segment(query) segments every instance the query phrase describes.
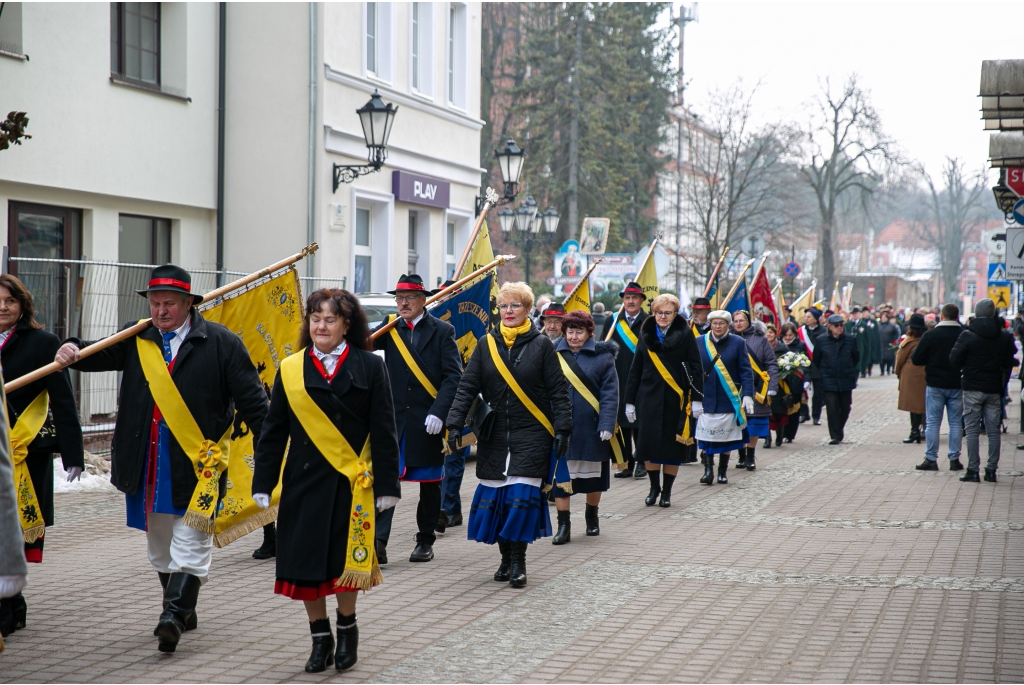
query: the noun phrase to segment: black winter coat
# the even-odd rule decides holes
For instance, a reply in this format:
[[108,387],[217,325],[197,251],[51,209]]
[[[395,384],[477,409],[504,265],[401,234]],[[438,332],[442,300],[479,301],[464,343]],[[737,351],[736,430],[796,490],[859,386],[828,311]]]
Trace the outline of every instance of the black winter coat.
[[817,368],[820,374],[820,383],[823,391],[848,391],[856,388],[859,373],[858,366],[860,358],[856,338],[848,334],[844,334],[839,338],[835,338],[827,331],[815,340],[815,349],[812,369]]
[[[258,441],[268,406],[266,394],[249,354],[238,336],[222,325],[207,321],[193,308],[191,315],[191,328],[178,350],[171,375],[185,403],[206,439],[218,441],[235,419],[235,409],[253,434],[254,444]],[[139,485],[149,449],[154,403],[138,357],[136,339],[130,337],[70,366],[84,372],[122,371],[118,411],[112,444],[111,482],[122,492],[134,495]],[[197,481],[191,455],[187,455],[171,435],[171,476],[173,505],[180,508],[189,506]],[[160,332],[152,326],[138,335],[162,345]],[[67,341],[82,347],[93,343],[71,338]],[[124,328],[138,323],[132,320]],[[221,479],[222,489],[227,479]]]
[[[683,316],[677,316],[666,331],[664,343],[660,342],[655,331],[656,323],[654,317],[649,317],[642,325],[636,354],[628,377],[625,402],[634,405],[639,425],[635,452],[637,460],[650,460],[681,463],[689,447],[674,440],[683,422],[684,409],[680,409],[679,397],[664,380],[652,361],[648,351],[654,351],[683,391],[691,387],[703,393],[703,368],[696,342],[689,324]],[[692,400],[699,400],[701,395],[696,393]]]
[[[802,336],[807,336],[814,347],[816,352],[818,339],[822,335],[828,335],[827,325],[820,324],[813,329],[811,329],[805,325],[801,326],[799,330]],[[809,370],[809,376],[808,380],[820,380],[820,370],[818,366],[812,363],[812,365]],[[805,352],[810,359],[811,357],[813,363],[812,352],[805,346]]]
[[995,318],[985,317],[974,319],[958,338],[949,356],[951,366],[962,373],[961,387],[965,391],[976,391],[985,393],[1002,395],[1006,388],[1009,372],[1016,364],[1014,356],[1016,350],[1012,335],[1001,326],[1001,322]]
[[[344,571],[352,500],[350,482],[327,461],[312,443],[291,408],[278,373],[262,435],[256,448],[252,493],[270,493],[277,484],[286,449],[288,456],[281,479],[282,487],[277,524],[278,529],[276,567],[277,578],[320,583],[340,577]],[[372,353],[350,347],[348,356],[329,385],[305,352],[303,375],[306,390],[313,400],[334,423],[358,455],[369,436],[371,450],[374,499],[384,496],[400,497],[398,440],[394,419],[394,408],[384,361]]]
[[447,416],[456,393],[462,373],[462,361],[455,339],[455,328],[426,312],[416,327],[415,345],[410,345],[410,331],[406,325],[399,323],[397,330],[417,359],[421,369],[438,392],[437,397],[433,398],[408,367],[389,332],[382,335],[374,342],[375,349],[384,351],[395,411],[395,422],[400,442],[404,433],[406,467],[440,466],[444,464],[443,436],[427,434],[424,423],[427,415],[434,415],[443,422]]
[[957,322],[940,321],[934,328],[924,333],[911,356],[911,362],[915,365],[925,367],[926,386],[944,389],[961,389],[961,372],[950,364],[950,355],[964,328]]
[[[615,363],[618,380],[619,397],[618,406],[618,423],[623,428],[636,428],[636,424],[629,423],[625,415],[625,400],[626,384],[635,353],[631,348],[629,342],[615,329],[617,322],[620,317],[625,320],[625,312],[621,311],[615,316],[609,316],[606,320],[605,327],[599,339],[603,341],[608,339],[609,326],[614,331],[610,340],[616,342],[619,347],[619,352]],[[643,321],[651,315],[641,310],[637,315],[630,329],[638,338]]]
[[[502,480],[507,476],[546,478],[554,439],[520,401],[506,383],[494,365],[486,338],[482,335],[468,363],[446,423],[449,431],[461,431],[465,424],[470,407],[477,394],[482,392],[484,398],[495,411],[490,440],[477,442],[476,474],[479,479]],[[563,374],[553,344],[532,326],[528,331],[517,336],[511,349],[507,348],[498,328],[487,334],[494,337],[499,352],[513,370],[525,392],[536,402],[553,426],[556,434],[568,436],[572,433],[571,407]],[[506,457],[511,453],[507,473],[505,469]]]

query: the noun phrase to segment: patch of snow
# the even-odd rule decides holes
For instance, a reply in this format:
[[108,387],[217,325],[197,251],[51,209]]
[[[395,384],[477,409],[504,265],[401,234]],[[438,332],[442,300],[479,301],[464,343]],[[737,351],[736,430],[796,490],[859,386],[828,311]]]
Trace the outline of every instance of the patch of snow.
[[109,475],[95,475],[87,471],[83,471],[79,480],[69,483],[60,457],[55,457],[54,462],[54,494],[74,492],[112,492],[116,490],[109,480]]

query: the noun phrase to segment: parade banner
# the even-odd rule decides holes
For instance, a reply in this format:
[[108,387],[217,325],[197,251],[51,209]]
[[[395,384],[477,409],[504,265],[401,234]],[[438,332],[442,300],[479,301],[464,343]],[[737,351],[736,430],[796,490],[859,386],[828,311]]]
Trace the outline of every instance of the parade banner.
[[[456,279],[460,279],[489,264],[495,259],[486,221],[484,221],[477,235],[461,273],[452,276]],[[496,296],[499,289],[496,280],[491,278],[492,286],[490,294]],[[487,305],[484,310],[489,309]]]
[[432,315],[452,325],[455,329],[456,340],[464,365],[468,363],[480,337],[487,333],[489,326],[489,314],[490,294],[494,277],[492,272],[471,287],[429,310]]
[[653,257],[654,249],[652,248],[645,259],[642,269],[637,275],[636,282],[641,286],[646,297],[644,301],[643,308],[645,312],[650,313],[651,301],[660,294],[660,289],[655,261]]
[[738,286],[725,306],[726,310],[732,313],[743,310],[749,311],[749,303],[745,281],[741,275],[741,280]]
[[795,318],[798,323],[802,323],[807,310],[813,306],[812,300],[816,287],[816,281],[813,281],[808,289],[791,303],[789,307],[790,314]]
[[563,302],[565,313],[578,310],[590,313],[591,307],[591,290],[590,277],[595,268],[601,263],[602,259],[598,258],[589,268],[584,274],[582,279],[573,288],[567,295]]
[[757,270],[752,281],[749,295],[750,313],[765,324],[772,323],[777,326],[781,324],[780,314],[776,307],[775,301],[764,265],[763,259],[761,265]]
[[[207,320],[222,324],[239,336],[248,351],[269,399],[280,362],[296,350],[303,316],[297,271],[291,268],[281,274],[222,300],[201,312]],[[254,468],[254,449],[252,433],[237,414],[231,436],[227,475],[227,490],[216,519],[215,546],[221,547],[276,520],[281,487],[279,482],[271,495],[271,507],[262,511],[251,498],[251,487]]]

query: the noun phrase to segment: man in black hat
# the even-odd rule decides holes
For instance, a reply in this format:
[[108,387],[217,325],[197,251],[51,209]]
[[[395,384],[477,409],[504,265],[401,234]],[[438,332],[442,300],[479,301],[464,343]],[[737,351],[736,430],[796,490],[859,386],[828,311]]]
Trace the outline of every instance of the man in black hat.
[[541,330],[552,343],[556,345],[562,337],[561,324],[566,312],[562,303],[552,302],[543,307],[540,317]]
[[[441,507],[441,484],[444,474],[443,427],[462,375],[462,361],[455,338],[455,330],[452,325],[429,314],[425,309],[427,291],[420,276],[402,274],[395,290],[388,292],[395,296],[400,323],[374,341],[375,349],[384,351],[394,401],[396,426],[400,439],[400,479],[407,482],[419,482],[420,494],[416,517],[418,529],[415,547],[410,557],[410,562],[430,562],[434,557],[435,527],[439,522]],[[376,544],[379,563],[387,564],[386,547],[390,537],[394,507],[379,513],[376,520]]]
[[627,478],[631,476],[638,478],[646,477],[647,473],[643,460],[634,461],[632,457],[635,433],[638,424],[629,422],[625,414],[625,380],[628,376],[635,353],[641,324],[648,315],[642,308],[646,297],[641,286],[635,282],[631,282],[618,294],[622,300],[622,306],[616,315],[607,319],[601,336],[602,340],[612,339],[619,344],[619,352],[616,358],[616,369],[619,380],[619,425],[622,430],[628,462],[626,469],[616,472],[615,478]]
[[691,307],[693,316],[691,323],[693,328],[695,337],[707,333],[710,329],[710,325],[708,318],[711,311],[710,299],[702,296],[694,299]]
[[[82,372],[122,372],[119,408],[113,437],[111,482],[125,494],[128,525],[146,531],[149,558],[164,588],[163,609],[155,630],[161,652],[174,652],[182,632],[197,627],[196,606],[199,589],[208,576],[212,552],[213,515],[226,488],[227,455],[221,449],[232,428],[236,409],[257,442],[269,404],[260,379],[240,338],[224,326],[206,321],[194,306],[203,300],[192,292],[190,273],[176,266],[166,265],[153,269],[147,288],[137,292],[148,300],[153,325],[134,337],[117,343],[79,361],[79,348],[93,343],[71,338],[57,351],[56,361]],[[197,445],[189,443],[192,433],[179,427],[190,419],[174,409],[182,403],[205,441]],[[161,411],[174,416],[174,433]]]
[[[818,338],[825,333],[824,327],[819,324],[822,314],[821,310],[812,307],[805,310],[805,324],[798,329],[799,337],[806,347],[808,356],[813,363],[816,348],[818,343]],[[809,381],[811,385],[811,417],[814,425],[820,425],[820,419],[824,401],[824,392],[821,387],[821,375],[820,368],[812,364],[809,375]]]

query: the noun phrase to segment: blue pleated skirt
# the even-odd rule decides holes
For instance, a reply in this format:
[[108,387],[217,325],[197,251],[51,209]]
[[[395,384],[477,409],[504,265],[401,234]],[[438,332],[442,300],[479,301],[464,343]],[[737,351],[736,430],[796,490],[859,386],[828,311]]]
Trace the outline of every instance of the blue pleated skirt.
[[720,442],[709,442],[698,440],[698,448],[708,454],[720,454],[735,451],[746,446],[746,441]]
[[746,431],[750,438],[759,437],[770,437],[769,417],[748,417]]
[[541,488],[521,483],[495,488],[478,484],[470,510],[467,531],[468,539],[488,544],[494,544],[500,540],[508,542],[529,542],[552,535],[550,516]]

